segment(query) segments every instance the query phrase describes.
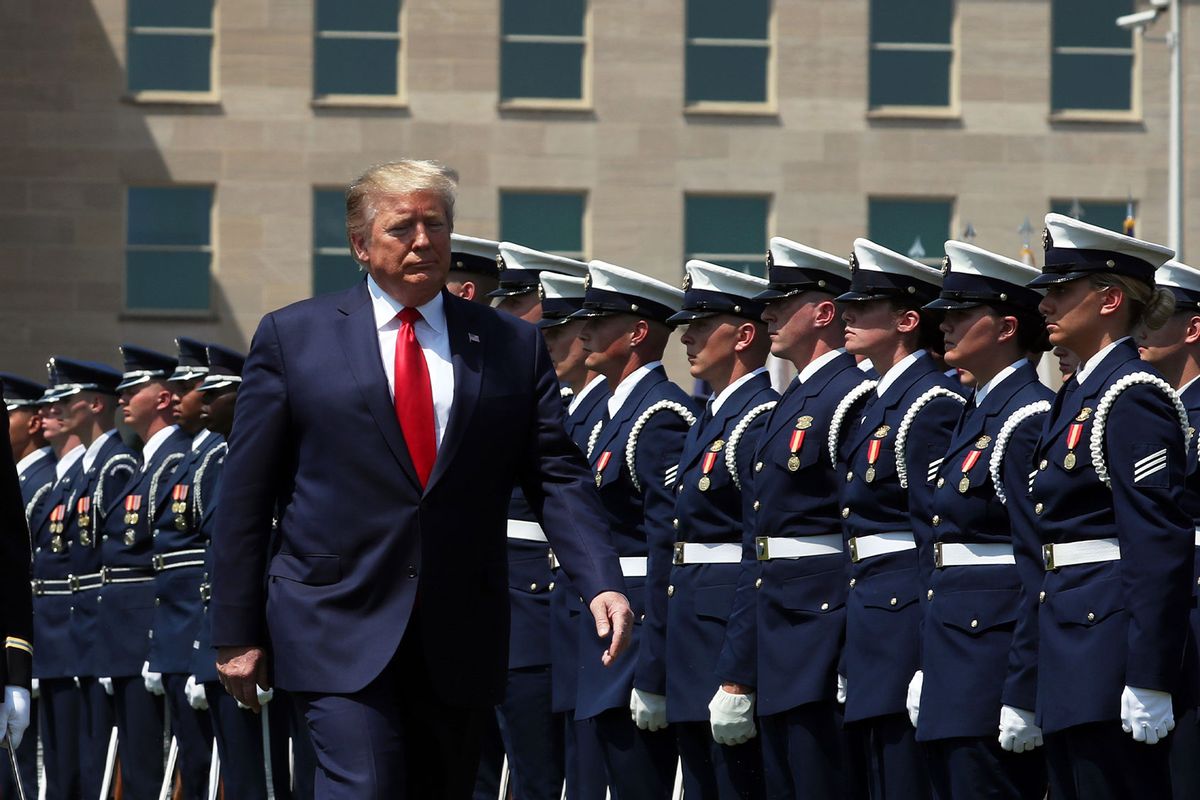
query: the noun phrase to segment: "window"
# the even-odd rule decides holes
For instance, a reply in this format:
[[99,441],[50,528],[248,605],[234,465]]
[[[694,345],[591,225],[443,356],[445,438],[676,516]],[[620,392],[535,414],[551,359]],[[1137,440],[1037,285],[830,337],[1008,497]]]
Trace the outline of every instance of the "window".
[[385,100],[396,103],[401,95],[401,45],[400,0],[317,0],[315,8],[314,77],[314,93],[319,98],[347,98]]
[[930,264],[938,264],[944,254],[944,241],[951,236],[953,200],[947,199],[881,198],[873,197],[868,200],[868,235],[871,240],[896,252]]
[[177,187],[128,187],[127,192],[127,210],[125,308],[137,312],[206,312],[210,310],[210,276],[212,263],[211,228],[213,188],[198,186]]
[[587,56],[587,0],[502,0],[500,68],[500,100],[507,102],[527,100],[552,101],[585,101],[587,96],[586,60]]
[[688,106],[702,106],[706,104],[767,104],[771,101],[770,78],[772,56],[771,35],[771,0],[740,0],[735,4],[717,0],[687,0],[685,101]]
[[870,0],[869,103],[871,109],[908,108],[946,108],[955,104],[954,0]]
[[127,65],[127,89],[135,95],[154,92],[175,93],[211,93],[214,80],[213,58],[214,50],[213,0],[128,0]]
[[685,243],[686,259],[695,258],[762,277],[766,274],[765,257],[768,247],[768,230],[770,198],[766,196],[690,195],[685,196]]
[[339,189],[315,189],[313,195],[313,261],[312,292],[314,296],[348,288],[363,279],[363,273],[351,254],[346,234],[345,197],[344,191]]
[[1067,199],[1053,199],[1051,203],[1051,212],[1075,218],[1083,222],[1124,234],[1126,219],[1136,215],[1136,204],[1129,200]]
[[500,236],[502,240],[521,244],[528,247],[581,260],[585,260],[584,229],[586,194],[578,192],[538,192],[502,190],[500,194]]
[[1135,52],[1133,34],[1116,26],[1115,19],[1134,10],[1133,0],[1052,0],[1051,109],[1054,113],[1080,111],[1096,114],[1133,111]]

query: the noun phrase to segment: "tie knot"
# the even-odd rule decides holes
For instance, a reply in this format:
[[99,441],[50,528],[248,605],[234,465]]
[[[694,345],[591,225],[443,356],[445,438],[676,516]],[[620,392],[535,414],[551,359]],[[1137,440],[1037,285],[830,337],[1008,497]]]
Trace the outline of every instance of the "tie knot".
[[413,325],[417,322],[423,319],[422,315],[418,309],[414,307],[406,307],[400,311],[397,315],[401,322],[405,324]]

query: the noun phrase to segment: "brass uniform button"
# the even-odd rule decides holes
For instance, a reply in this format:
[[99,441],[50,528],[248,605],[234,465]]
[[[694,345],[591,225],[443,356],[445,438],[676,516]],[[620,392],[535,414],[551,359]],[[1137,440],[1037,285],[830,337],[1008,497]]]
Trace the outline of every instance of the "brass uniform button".
[[978,627],[978,621],[977,619],[973,619],[970,624],[970,627],[974,629]]
[[898,598],[894,597],[892,597],[889,602],[891,606],[896,606],[898,603]]
[[848,518],[850,511],[850,507],[844,507],[841,512],[842,519]]
[[853,589],[856,585],[856,578],[851,578],[849,581],[849,587]]
[[675,587],[673,585],[669,585],[667,589],[667,596],[669,597],[673,597],[675,591]]
[[672,521],[672,526],[673,524],[674,529],[678,530],[680,526],[680,524],[678,518],[674,518]]
[[764,466],[763,462],[760,461],[755,464],[755,471],[757,472],[761,472]]
[[934,527],[936,527],[940,525],[941,520],[940,516],[935,514],[932,518],[931,522]]
[[538,588],[538,584],[536,583],[531,583],[530,586],[530,591],[534,591],[536,592]]
[[761,588],[763,581],[761,577],[756,579],[755,583],[755,587],[756,589]]
[[1088,612],[1087,617],[1089,622],[1094,622],[1095,620],[1095,616],[1094,612]]
[[548,586],[548,591],[553,591],[555,588],[555,582],[550,582]]
[[945,479],[943,478],[939,478],[936,485],[938,489],[943,487],[945,483]]
[[1048,460],[1042,459],[1039,464],[1039,470],[1044,471],[1048,466]]
[[931,601],[934,597],[934,590],[930,588],[927,592],[927,599]]
[[1044,603],[1046,600],[1046,592],[1042,590],[1039,594],[1039,603]]
[[825,611],[829,609],[829,602],[825,602],[820,605],[820,610]]
[[853,479],[853,472],[852,470],[847,472],[846,478],[846,482],[850,483]]
[[1043,503],[1039,502],[1035,504],[1034,510],[1036,515],[1040,515],[1044,512],[1044,507]]
[[754,511],[758,511],[759,510],[761,506],[760,501],[756,500],[755,500],[752,507]]

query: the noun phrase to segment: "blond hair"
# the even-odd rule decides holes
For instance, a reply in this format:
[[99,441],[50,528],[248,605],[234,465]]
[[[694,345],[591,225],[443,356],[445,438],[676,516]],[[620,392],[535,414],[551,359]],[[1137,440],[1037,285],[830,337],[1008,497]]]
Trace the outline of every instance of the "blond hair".
[[431,192],[439,194],[449,223],[453,229],[454,210],[457,192],[458,174],[454,169],[435,161],[407,159],[372,166],[350,184],[346,191],[346,223],[348,237],[365,237],[376,211],[374,204],[375,199],[384,195],[401,195],[422,192]]
[[1130,330],[1143,326],[1150,330],[1159,330],[1169,319],[1175,311],[1175,298],[1171,292],[1132,277],[1118,274],[1098,274],[1090,277],[1091,284],[1098,289],[1113,287],[1120,289],[1130,303],[1131,313]]

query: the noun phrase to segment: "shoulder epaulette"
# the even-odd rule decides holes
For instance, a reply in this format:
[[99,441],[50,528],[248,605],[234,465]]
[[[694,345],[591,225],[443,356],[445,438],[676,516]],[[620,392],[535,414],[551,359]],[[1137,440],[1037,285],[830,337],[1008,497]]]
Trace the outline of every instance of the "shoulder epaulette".
[[741,439],[750,425],[756,418],[772,409],[778,404],[774,400],[759,405],[753,408],[740,419],[731,431],[725,450],[725,460],[727,469],[735,486],[740,490],[742,489],[737,464],[737,451]]
[[29,502],[25,507],[25,513],[26,521],[28,526],[32,526],[32,513],[37,504],[53,486],[53,482],[45,484],[36,491]]
[[996,495],[1002,504],[1006,504],[1007,500],[1004,490],[1000,472],[1003,458],[1008,443],[1016,429],[1026,420],[1036,415],[1046,413],[1051,410],[1051,403],[1046,400],[1040,400],[1015,410],[1006,420],[997,435],[989,463],[989,470]]
[[838,446],[840,442],[841,429],[846,417],[855,404],[865,397],[876,388],[878,381],[868,379],[863,381],[843,397],[836,407],[831,419],[827,444],[831,465],[836,467]]
[[905,456],[905,449],[908,432],[920,411],[933,400],[942,397],[951,398],[964,405],[967,399],[962,395],[942,386],[934,386],[923,393],[908,408],[897,431],[895,446],[895,455],[897,474],[901,488],[907,488],[907,466]]
[[153,523],[157,516],[157,509],[154,504],[158,493],[158,482],[184,458],[183,453],[171,453],[165,457],[159,467],[152,476],[147,501],[148,520]]
[[640,492],[641,488],[635,468],[637,441],[641,431],[650,419],[656,414],[663,411],[670,411],[680,416],[690,428],[698,420],[693,413],[680,403],[669,400],[660,400],[645,409],[635,422],[629,435],[626,445],[626,462],[635,490]]
[[131,476],[138,470],[139,466],[134,456],[129,453],[118,453],[107,460],[100,470],[92,502],[98,512],[104,508],[104,496],[105,478],[110,474],[114,476],[123,471],[128,471]]
[[227,445],[224,441],[209,450],[205,455],[193,478],[193,491],[196,519],[202,517],[204,513],[203,498],[203,482],[205,474],[210,465],[216,458],[216,463],[221,463],[227,450]]
[[1126,389],[1139,384],[1147,385],[1160,390],[1173,405],[1179,419],[1184,436],[1185,452],[1190,443],[1190,426],[1186,408],[1176,391],[1165,380],[1146,372],[1135,372],[1120,378],[1107,390],[1098,404],[1090,438],[1090,450],[1094,466],[1098,479],[1107,486],[1111,487],[1111,482],[1104,456],[1104,428],[1111,406]]
[[602,429],[604,420],[600,419],[595,424],[589,435],[586,452],[586,457],[590,459]]

